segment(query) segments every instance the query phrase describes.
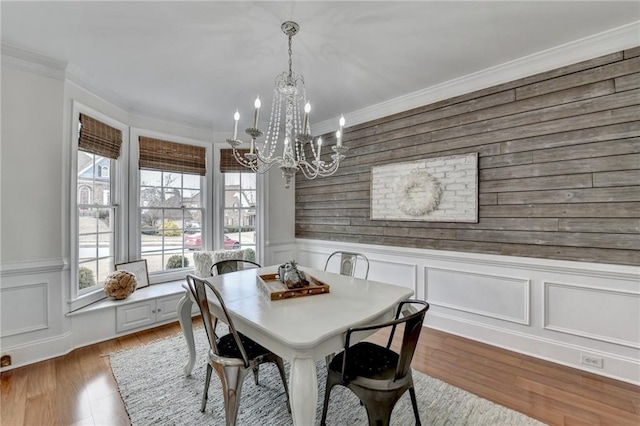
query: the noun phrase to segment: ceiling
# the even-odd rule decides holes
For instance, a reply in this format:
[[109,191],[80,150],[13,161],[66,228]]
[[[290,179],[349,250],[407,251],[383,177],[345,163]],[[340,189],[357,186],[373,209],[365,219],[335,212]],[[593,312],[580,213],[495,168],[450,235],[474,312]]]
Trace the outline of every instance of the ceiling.
[[23,49],[63,61],[128,112],[153,117],[169,117],[180,123],[189,123],[218,131],[231,130],[233,112],[238,108],[242,116],[240,126],[248,126],[254,98],[259,94],[266,109],[270,109],[274,77],[287,69],[287,39],[280,29],[282,21],[293,20],[300,24],[300,31],[293,39],[293,71],[305,77],[308,97],[312,105],[311,122],[334,121],[343,112],[348,119],[350,113],[473,73],[640,20],[640,2],[634,1],[477,1],[469,2],[447,1],[347,1],[247,2],[243,1],[43,2],[1,2],[2,41],[4,45]]

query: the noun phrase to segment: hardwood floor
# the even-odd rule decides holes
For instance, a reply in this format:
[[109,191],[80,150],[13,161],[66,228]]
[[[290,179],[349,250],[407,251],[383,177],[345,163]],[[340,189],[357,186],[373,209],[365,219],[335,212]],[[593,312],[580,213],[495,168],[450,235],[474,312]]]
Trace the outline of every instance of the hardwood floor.
[[[552,425],[640,425],[640,387],[529,357],[424,327],[412,365],[415,369]],[[128,425],[129,421],[110,369],[108,353],[145,344],[181,332],[178,323],[168,325],[118,338],[76,350],[67,355],[3,373],[0,377],[1,404],[0,419],[1,426],[34,425]],[[376,335],[371,339],[380,343],[385,341],[383,335]]]

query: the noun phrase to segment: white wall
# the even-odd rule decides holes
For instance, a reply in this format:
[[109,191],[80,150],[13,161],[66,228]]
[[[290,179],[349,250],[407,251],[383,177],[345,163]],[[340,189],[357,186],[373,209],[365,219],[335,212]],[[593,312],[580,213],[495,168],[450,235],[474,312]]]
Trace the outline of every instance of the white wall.
[[[500,347],[640,385],[640,267],[596,264],[468,253],[415,249],[298,239],[296,259],[302,264],[322,269],[328,254],[337,250],[360,251],[370,259],[369,279],[411,288],[417,297],[431,303],[424,325]],[[602,368],[584,365],[581,361],[582,355],[603,360]]]
[[57,259],[62,258],[60,196],[63,181],[62,156],[62,114],[64,83],[58,79],[32,74],[9,68],[2,67],[2,158],[1,162],[2,214],[0,226],[2,230],[2,262],[22,262],[30,260]]
[[267,178],[266,203],[267,208],[265,217],[267,225],[265,228],[265,245],[266,253],[264,264],[280,264],[294,258],[295,248],[295,182],[291,182],[290,188],[285,188],[284,180],[279,169],[275,168],[269,171]]

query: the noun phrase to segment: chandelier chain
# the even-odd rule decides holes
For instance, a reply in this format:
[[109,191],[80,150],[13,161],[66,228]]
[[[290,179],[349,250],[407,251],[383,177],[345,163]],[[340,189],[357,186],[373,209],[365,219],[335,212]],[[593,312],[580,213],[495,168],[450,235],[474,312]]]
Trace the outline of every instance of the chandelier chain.
[[290,82],[294,81],[293,80],[292,63],[292,35],[288,35],[288,58],[289,72],[288,77]]

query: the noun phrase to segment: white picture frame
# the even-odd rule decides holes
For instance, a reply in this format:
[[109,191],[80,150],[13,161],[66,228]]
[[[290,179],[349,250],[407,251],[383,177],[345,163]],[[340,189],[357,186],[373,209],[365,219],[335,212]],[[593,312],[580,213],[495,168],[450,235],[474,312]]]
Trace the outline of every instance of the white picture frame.
[[135,276],[137,284],[137,289],[149,286],[149,280],[147,263],[147,259],[143,259],[137,261],[115,264],[115,270],[123,270],[131,273]]
[[429,158],[408,162],[387,164],[371,167],[371,205],[370,216],[371,220],[440,222],[455,222],[478,223],[478,152],[465,154]]

